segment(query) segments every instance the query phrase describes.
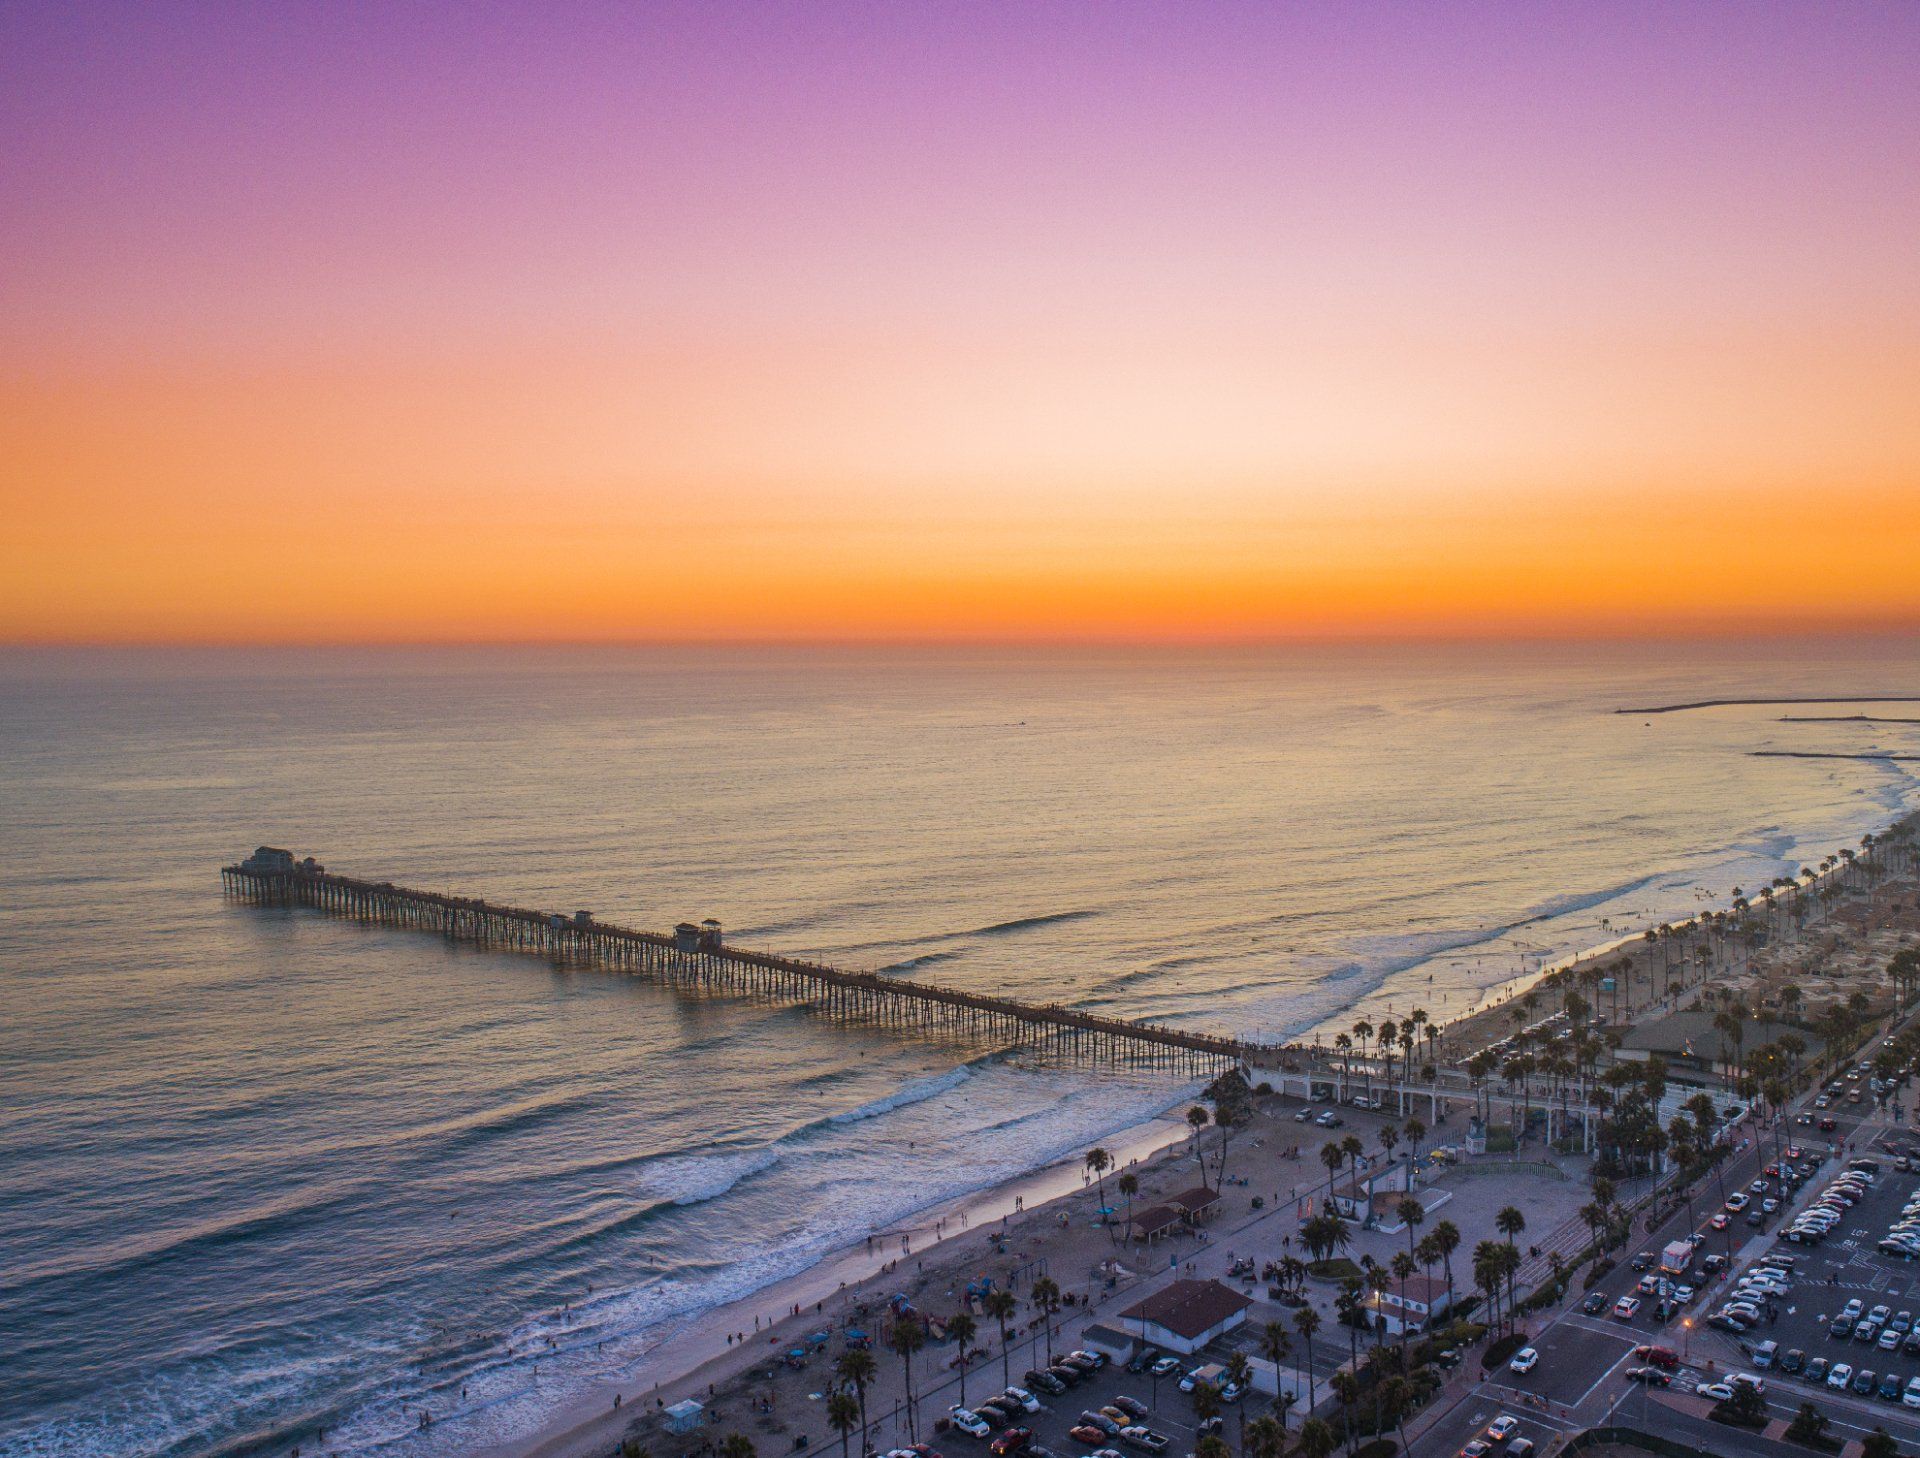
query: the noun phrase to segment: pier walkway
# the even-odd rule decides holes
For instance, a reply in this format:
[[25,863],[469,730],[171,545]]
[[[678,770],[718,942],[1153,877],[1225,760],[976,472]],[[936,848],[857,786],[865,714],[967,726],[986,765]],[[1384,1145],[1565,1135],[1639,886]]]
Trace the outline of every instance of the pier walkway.
[[1186,1076],[1209,1076],[1246,1063],[1260,1050],[1233,1038],[1082,1012],[1059,1004],[1028,1002],[728,946],[717,923],[683,924],[670,933],[635,930],[601,921],[584,912],[565,915],[365,881],[327,871],[316,862],[265,846],[244,862],[221,869],[226,894],[251,904],[301,907],[390,926],[426,931],[478,946],[501,948],[654,977],[684,986],[806,1003],[817,1012],[837,1019],[998,1046],[1026,1046],[1047,1057],[1096,1065],[1164,1068]]

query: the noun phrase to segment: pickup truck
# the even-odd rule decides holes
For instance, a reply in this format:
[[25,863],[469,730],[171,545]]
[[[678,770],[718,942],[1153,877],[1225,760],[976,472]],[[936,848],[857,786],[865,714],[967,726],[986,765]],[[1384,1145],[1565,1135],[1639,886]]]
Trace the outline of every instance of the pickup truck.
[[1196,1368],[1182,1377],[1178,1385],[1181,1392],[1192,1393],[1201,1382],[1218,1388],[1223,1384],[1225,1377],[1225,1367],[1217,1363],[1210,1363]]

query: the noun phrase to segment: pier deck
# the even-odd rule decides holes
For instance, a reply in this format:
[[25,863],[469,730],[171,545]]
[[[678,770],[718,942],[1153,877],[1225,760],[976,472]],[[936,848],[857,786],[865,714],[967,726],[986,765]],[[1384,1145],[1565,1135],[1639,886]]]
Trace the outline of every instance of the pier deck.
[[1247,1062],[1260,1050],[1233,1038],[1088,1013],[1055,1003],[1034,1003],[728,946],[712,924],[665,933],[630,929],[576,913],[572,916],[360,880],[276,854],[288,863],[229,865],[220,872],[226,893],[249,904],[303,907],[371,922],[431,932],[479,946],[497,947],[659,978],[684,985],[805,1002],[829,1017],[999,1045],[1029,1047],[1049,1056],[1100,1065],[1162,1067],[1189,1076],[1214,1074]]

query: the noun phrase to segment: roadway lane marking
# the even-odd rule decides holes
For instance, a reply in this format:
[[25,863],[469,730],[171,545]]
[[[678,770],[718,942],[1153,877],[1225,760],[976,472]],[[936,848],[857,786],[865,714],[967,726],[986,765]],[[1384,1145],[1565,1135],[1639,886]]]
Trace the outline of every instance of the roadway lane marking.
[[1635,1355],[1637,1348],[1631,1347],[1610,1366],[1581,1395],[1570,1407],[1576,1410],[1580,1407],[1630,1359]]

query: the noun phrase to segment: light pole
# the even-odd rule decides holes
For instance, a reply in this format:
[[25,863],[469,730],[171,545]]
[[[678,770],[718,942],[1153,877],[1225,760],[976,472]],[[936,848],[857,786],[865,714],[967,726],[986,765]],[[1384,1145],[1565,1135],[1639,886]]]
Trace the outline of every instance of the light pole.
[[1683,1348],[1682,1359],[1683,1363],[1689,1360],[1690,1353],[1690,1337],[1692,1325],[1691,1317],[1683,1317],[1681,1323],[1683,1334]]

